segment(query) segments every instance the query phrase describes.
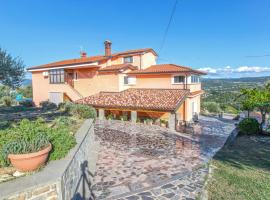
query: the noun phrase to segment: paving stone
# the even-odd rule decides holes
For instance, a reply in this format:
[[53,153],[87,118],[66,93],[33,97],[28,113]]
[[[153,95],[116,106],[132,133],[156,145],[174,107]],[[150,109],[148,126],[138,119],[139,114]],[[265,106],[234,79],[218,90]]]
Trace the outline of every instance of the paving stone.
[[147,196],[141,196],[141,199],[144,200],[155,200],[151,197]]
[[[185,128],[182,132],[190,134],[185,134],[173,132],[169,129],[157,126],[150,126],[114,120],[108,121],[102,121],[96,120],[95,131],[96,138],[100,143],[101,148],[98,155],[97,170],[93,178],[93,193],[96,195],[97,199],[104,198],[110,199],[113,195],[120,195],[126,192],[131,192],[135,195],[125,197],[140,197],[156,199],[166,199],[163,194],[176,194],[172,197],[180,196],[184,196],[192,198],[197,192],[202,190],[205,175],[209,172],[207,168],[195,169],[194,168],[209,161],[216,152],[225,142],[227,137],[234,128],[234,123],[226,123],[213,118],[200,117],[199,123],[197,123],[191,128]],[[144,195],[137,195],[135,192],[144,188],[151,188],[140,193]],[[171,178],[175,178],[179,176],[179,179],[168,182]],[[185,173],[189,173],[189,176],[181,176]],[[167,184],[163,185],[166,180]],[[158,184],[164,182],[159,186]]]
[[169,193],[161,195],[169,199],[173,197],[174,196],[176,195],[173,193]]
[[151,192],[141,192],[143,193],[139,193],[138,195],[143,196],[151,196],[152,195]]
[[141,198],[137,196],[130,196],[125,198],[128,200],[139,200]]

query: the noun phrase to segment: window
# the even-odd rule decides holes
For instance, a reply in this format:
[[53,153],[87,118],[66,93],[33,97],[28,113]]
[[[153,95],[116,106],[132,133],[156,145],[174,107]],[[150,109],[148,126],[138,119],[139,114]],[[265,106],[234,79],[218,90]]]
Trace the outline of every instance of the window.
[[184,83],[185,79],[185,77],[183,76],[174,76],[173,79],[173,83],[177,83],[175,84],[180,83]]
[[136,77],[134,77],[124,76],[124,85],[135,85],[136,83]]
[[191,83],[199,83],[200,81],[200,77],[198,76],[191,76]]
[[129,57],[124,57],[124,63],[133,63],[133,57],[131,56],[127,56]]
[[50,70],[49,73],[50,83],[53,84],[64,83],[65,81],[65,76],[64,69],[53,69],[55,70]]

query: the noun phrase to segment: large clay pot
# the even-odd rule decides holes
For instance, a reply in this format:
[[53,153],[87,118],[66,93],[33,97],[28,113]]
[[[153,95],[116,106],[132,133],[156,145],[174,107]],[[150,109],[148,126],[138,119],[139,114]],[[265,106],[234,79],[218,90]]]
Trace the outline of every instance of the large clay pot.
[[33,171],[37,169],[43,165],[46,161],[48,157],[48,155],[52,148],[51,144],[49,144],[49,146],[42,150],[37,152],[25,154],[9,154],[8,157],[9,158],[11,163],[18,171],[22,172],[26,172]]

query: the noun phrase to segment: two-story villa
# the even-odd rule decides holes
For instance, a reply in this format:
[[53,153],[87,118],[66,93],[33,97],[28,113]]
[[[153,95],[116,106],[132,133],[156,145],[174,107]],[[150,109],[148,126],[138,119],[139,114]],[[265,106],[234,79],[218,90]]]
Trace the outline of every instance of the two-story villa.
[[156,64],[157,54],[152,48],[132,50],[116,53],[111,53],[111,41],[105,41],[105,55],[93,56],[88,57],[83,51],[80,58],[61,61],[29,68],[28,69],[32,74],[33,96],[33,100],[36,105],[43,101],[48,100],[57,104],[64,101],[70,101],[92,105],[97,109],[100,119],[109,114],[118,115],[127,115],[132,121],[136,122],[138,117],[149,117],[159,119],[167,119],[169,123],[169,127],[174,129],[177,122],[183,121],[186,122],[191,121],[194,115],[200,113],[200,97],[203,92],[201,89],[200,76],[206,73],[191,68],[172,64]]

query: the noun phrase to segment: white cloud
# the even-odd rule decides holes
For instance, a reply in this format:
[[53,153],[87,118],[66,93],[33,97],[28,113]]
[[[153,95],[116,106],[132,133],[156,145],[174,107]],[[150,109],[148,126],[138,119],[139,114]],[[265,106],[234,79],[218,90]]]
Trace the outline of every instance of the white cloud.
[[236,70],[236,72],[242,73],[243,72],[253,72],[257,73],[262,72],[268,72],[270,71],[270,67],[258,67],[254,66],[256,67],[245,66],[240,66],[242,67],[238,67]]
[[251,66],[240,66],[236,68],[232,68],[231,66],[228,66],[224,67],[218,67],[220,68],[208,67],[201,68],[198,70],[201,70],[207,72],[209,76],[214,76],[225,77],[236,76],[240,77],[245,76],[255,76],[270,75],[270,67]]

